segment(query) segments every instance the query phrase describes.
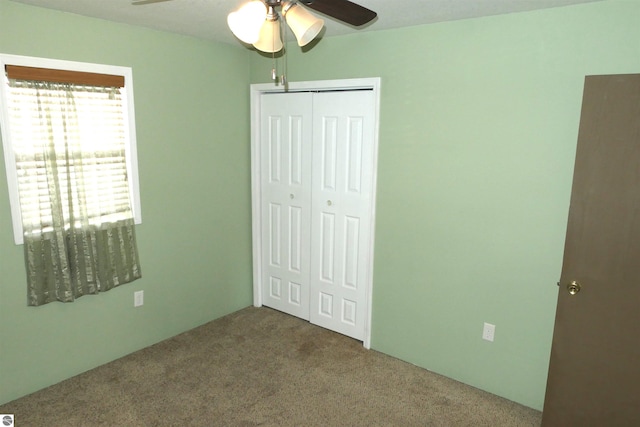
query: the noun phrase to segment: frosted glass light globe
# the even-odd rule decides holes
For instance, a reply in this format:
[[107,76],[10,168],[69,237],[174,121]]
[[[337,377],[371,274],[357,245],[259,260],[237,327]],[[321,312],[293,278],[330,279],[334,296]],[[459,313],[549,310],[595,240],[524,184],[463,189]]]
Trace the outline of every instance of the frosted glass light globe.
[[227,18],[228,25],[232,32],[237,38],[246,43],[252,44],[258,41],[260,35],[260,31],[267,15],[267,7],[262,1],[256,0],[249,2],[236,11],[229,14]]

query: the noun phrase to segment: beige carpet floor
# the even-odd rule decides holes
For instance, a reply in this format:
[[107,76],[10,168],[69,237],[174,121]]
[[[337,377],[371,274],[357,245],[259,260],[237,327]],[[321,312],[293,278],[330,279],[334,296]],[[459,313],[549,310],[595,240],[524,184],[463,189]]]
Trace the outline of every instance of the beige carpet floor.
[[15,426],[304,426],[540,426],[540,412],[465,385],[375,351],[363,349],[362,343],[270,309],[249,307],[30,395],[0,406],[0,413],[15,413]]

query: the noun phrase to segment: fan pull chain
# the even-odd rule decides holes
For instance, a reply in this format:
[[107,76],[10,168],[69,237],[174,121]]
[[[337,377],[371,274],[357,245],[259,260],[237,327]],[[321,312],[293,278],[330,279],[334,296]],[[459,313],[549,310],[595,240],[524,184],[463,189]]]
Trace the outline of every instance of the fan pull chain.
[[[273,81],[277,84],[277,64],[275,56],[275,50],[274,52],[272,48],[272,64],[273,62],[271,76]],[[276,35],[272,33],[272,46],[275,46],[275,39]]]
[[281,77],[281,83],[284,87],[284,92],[288,91],[288,80],[286,76],[288,72],[288,26],[286,23],[286,19],[283,15],[282,23],[281,24],[284,29],[283,44],[283,73]]
[[283,85],[284,91],[288,91],[288,81],[287,77],[288,67],[287,53],[288,43],[288,36],[287,31],[286,18],[281,14],[278,20],[278,15],[276,14],[276,19],[279,24],[280,30],[277,35],[276,32],[272,32],[272,47],[275,47],[276,43],[276,37],[282,37],[282,49],[281,49],[283,60],[283,72],[280,76],[278,73],[278,61],[276,57],[276,52],[272,49],[272,61],[271,80],[277,85]]

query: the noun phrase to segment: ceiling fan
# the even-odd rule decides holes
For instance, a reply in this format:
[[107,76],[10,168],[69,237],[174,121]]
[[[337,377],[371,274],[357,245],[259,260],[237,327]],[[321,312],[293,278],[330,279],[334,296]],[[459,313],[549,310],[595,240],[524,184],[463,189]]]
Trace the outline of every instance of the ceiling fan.
[[[302,4],[306,7],[353,26],[358,27],[370,22],[377,17],[377,13],[360,5],[347,0],[250,0],[236,11],[230,13],[228,17],[228,25],[235,36],[245,43],[254,45],[259,50],[270,53],[277,52],[283,47],[279,29],[279,20],[283,19],[292,30],[300,46],[304,46],[313,40],[323,28],[324,20],[315,17],[298,4]],[[132,0],[132,5],[141,5],[168,1],[170,0]]]
[[300,4],[343,22],[355,26],[361,26],[373,20],[378,15],[373,11],[347,0],[251,0],[246,3],[238,10],[229,14],[228,19],[228,25],[236,37],[246,43],[251,44],[258,50],[271,53],[280,51],[283,47],[279,21],[284,21],[292,30],[297,40],[299,46],[304,46],[310,42],[317,36],[324,26],[324,20],[315,17],[304,8]]
[[[234,35],[243,42],[252,45],[260,51],[273,54],[282,50],[284,46],[281,28],[286,23],[295,36],[299,46],[304,46],[314,40],[324,26],[324,20],[316,17],[305,8],[311,9],[355,27],[365,25],[376,18],[377,13],[360,5],[347,0],[247,0],[247,2],[237,10],[230,13],[227,18],[228,25]],[[170,0],[132,0],[132,5],[140,5],[168,1]],[[277,83],[275,64],[271,74],[273,78]],[[281,75],[281,81],[286,85],[285,76]]]

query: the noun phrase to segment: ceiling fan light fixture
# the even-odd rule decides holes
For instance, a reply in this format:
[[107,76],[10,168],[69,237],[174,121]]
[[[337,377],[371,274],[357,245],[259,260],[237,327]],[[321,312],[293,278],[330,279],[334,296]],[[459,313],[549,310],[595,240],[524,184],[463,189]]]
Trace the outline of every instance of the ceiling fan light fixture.
[[300,47],[304,46],[311,42],[320,32],[324,26],[324,20],[316,17],[309,12],[304,8],[296,3],[287,1],[283,6],[283,15],[287,23],[293,32]]
[[268,15],[267,13],[267,18],[263,23],[259,33],[259,39],[252,45],[257,49],[263,52],[270,53],[279,52],[283,47],[283,43],[280,34],[280,24],[278,20],[278,16],[270,6]]
[[267,16],[267,7],[261,0],[255,0],[247,3],[236,11],[229,14],[227,20],[228,25],[234,35],[242,41],[248,44],[256,43],[259,39],[262,26]]

